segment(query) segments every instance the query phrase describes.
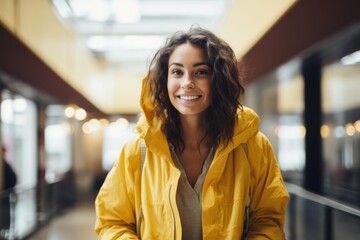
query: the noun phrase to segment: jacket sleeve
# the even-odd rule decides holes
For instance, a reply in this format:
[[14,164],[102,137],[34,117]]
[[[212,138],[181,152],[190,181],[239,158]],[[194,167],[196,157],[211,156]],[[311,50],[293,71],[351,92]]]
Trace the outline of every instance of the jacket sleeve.
[[138,239],[136,233],[136,222],[135,199],[135,176],[134,163],[130,163],[137,160],[140,162],[138,154],[133,151],[129,151],[129,147],[126,143],[122,150],[119,158],[110,171],[107,176],[98,194],[95,202],[96,210],[96,215],[95,232],[99,235],[98,239],[106,240],[121,239]]
[[270,143],[268,139],[261,133],[257,133],[248,145],[249,157],[249,161],[251,170],[250,199],[250,214],[249,229],[245,239],[250,240],[272,239],[277,240],[281,240],[285,239],[284,228],[284,224],[287,204],[289,197],[284,184],[279,167]]

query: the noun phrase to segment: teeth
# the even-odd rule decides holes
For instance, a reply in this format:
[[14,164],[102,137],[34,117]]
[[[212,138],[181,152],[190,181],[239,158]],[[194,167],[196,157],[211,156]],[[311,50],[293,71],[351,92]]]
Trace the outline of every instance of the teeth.
[[180,99],[185,100],[192,100],[200,98],[199,96],[180,96]]

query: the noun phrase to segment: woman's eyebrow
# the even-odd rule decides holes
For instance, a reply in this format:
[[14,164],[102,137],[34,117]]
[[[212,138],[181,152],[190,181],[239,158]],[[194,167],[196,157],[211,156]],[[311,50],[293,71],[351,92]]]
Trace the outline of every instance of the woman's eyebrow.
[[209,63],[205,62],[200,62],[192,65],[194,66],[192,67],[195,67],[203,65],[210,66]]
[[[191,66],[196,67],[203,65],[210,66],[209,63],[205,62],[198,62],[200,63],[196,63]],[[184,67],[184,65],[180,63],[174,62],[170,64],[169,67],[173,65],[180,66],[180,67]]]
[[180,66],[180,67],[184,67],[184,65],[179,63],[174,62],[170,64],[169,67],[173,65]]

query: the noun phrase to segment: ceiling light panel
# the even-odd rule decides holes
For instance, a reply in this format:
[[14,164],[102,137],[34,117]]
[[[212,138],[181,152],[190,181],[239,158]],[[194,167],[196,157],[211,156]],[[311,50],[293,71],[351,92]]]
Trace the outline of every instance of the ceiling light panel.
[[165,36],[153,35],[127,35],[125,36],[93,36],[88,38],[86,42],[87,47],[95,51],[121,50],[136,50],[155,49],[159,48],[165,40]]
[[140,5],[140,11],[141,15],[146,16],[206,16],[210,17],[223,15],[224,12],[227,6],[228,5],[223,3],[228,1],[203,1],[199,0],[189,1],[182,1],[178,0],[174,1],[163,1],[156,0],[152,1],[141,1],[139,7]]
[[227,8],[230,0],[50,0],[64,22],[71,26],[76,33],[84,40],[85,44],[94,54],[94,56],[106,61],[109,65],[116,66],[122,66],[122,70],[128,67],[139,69],[139,66],[145,67],[147,62],[162,45],[168,37],[176,31],[187,31],[193,26],[199,26],[210,30],[214,29],[221,19]]
[[216,20],[200,21],[195,20],[187,18],[182,20],[182,21],[170,19],[162,19],[162,21],[156,20],[142,21],[138,23],[128,24],[104,24],[96,22],[97,23],[90,23],[86,21],[78,21],[72,22],[71,26],[75,29],[75,31],[81,35],[89,36],[94,35],[169,35],[179,30],[187,30],[195,24],[208,29],[212,29],[217,22]]
[[360,51],[355,51],[357,52],[353,52],[353,53],[346,56],[341,59],[341,63],[344,65],[353,65],[359,63],[360,63]]
[[140,19],[139,4],[137,0],[69,0],[69,4],[72,10],[75,17],[86,19],[93,21],[102,21],[104,22],[109,21],[113,21],[121,23],[127,23],[138,22]]
[[70,7],[66,1],[62,0],[53,0],[52,2],[55,7],[55,8],[60,15],[60,17],[66,19],[72,16],[72,9],[71,11]]
[[70,0],[69,3],[70,6],[73,11],[75,17],[85,18],[94,21],[107,21],[110,17],[111,13],[111,9],[109,4],[108,1],[100,0]]
[[139,8],[139,4],[137,0],[112,0],[110,4],[112,11],[113,9],[113,14],[116,21],[116,22],[123,23],[130,23],[139,22],[141,18]]

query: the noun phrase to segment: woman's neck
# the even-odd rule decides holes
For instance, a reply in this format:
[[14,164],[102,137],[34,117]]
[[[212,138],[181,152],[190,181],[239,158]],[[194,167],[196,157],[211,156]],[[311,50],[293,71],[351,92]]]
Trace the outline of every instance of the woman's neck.
[[191,116],[182,116],[184,117],[180,117],[181,127],[181,131],[183,139],[185,144],[185,148],[196,149],[194,148],[199,149],[200,145],[200,143],[203,144],[207,144],[207,143],[206,139],[204,139],[206,132],[206,126],[204,118],[202,118]]

